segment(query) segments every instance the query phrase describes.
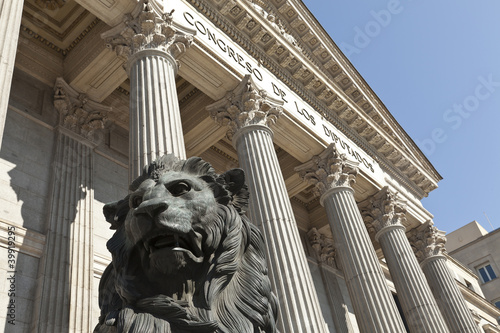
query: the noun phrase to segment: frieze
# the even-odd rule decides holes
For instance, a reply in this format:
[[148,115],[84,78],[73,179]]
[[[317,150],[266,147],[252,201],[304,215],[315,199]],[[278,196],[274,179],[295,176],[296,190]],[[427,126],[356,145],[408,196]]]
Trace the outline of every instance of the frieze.
[[[299,98],[296,97],[294,93],[286,88],[278,81],[264,71],[260,63],[256,64],[254,60],[239,50],[237,45],[231,45],[231,41],[227,40],[205,22],[195,17],[195,14],[188,11],[184,11],[183,16],[188,25],[196,29],[200,38],[204,38],[212,48],[235,65],[244,73],[251,74],[253,79],[265,90],[275,98],[281,99],[290,111],[297,111],[296,115],[299,119],[303,119],[308,124],[312,131],[320,134],[324,136],[326,141],[334,142],[349,155],[350,155],[371,173],[375,173],[376,166],[374,161],[356,148],[356,145],[350,142],[328,122],[315,111],[309,107],[305,107]],[[303,71],[299,74],[306,77],[312,74],[306,68],[307,72]],[[320,128],[320,121],[322,124]]]

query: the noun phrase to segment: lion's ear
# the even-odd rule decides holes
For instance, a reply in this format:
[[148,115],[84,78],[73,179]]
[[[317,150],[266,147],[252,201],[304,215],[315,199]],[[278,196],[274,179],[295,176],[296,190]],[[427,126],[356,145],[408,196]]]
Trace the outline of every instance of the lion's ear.
[[231,192],[232,195],[238,194],[245,185],[245,175],[243,170],[241,169],[232,169],[221,175],[224,178],[226,186],[226,189]]
[[248,205],[248,199],[249,195],[247,187],[245,183],[245,175],[243,169],[231,169],[220,176],[224,179],[226,185],[225,186],[226,191],[228,191],[233,205],[240,213],[244,213]]
[[111,225],[110,229],[114,230],[123,224],[128,213],[129,209],[129,195],[127,197],[121,200],[105,204],[103,208],[103,212],[107,222],[109,222]]

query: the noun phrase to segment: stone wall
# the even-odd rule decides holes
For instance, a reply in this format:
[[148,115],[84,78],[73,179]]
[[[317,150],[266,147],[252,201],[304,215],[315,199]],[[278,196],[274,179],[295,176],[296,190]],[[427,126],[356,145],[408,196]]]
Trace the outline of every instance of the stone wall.
[[[50,202],[55,166],[53,165],[58,114],[53,105],[53,88],[37,80],[24,72],[17,70],[14,75],[2,147],[0,154],[0,296],[0,331],[17,332],[28,332],[33,326],[35,303],[40,297],[38,287],[44,275],[39,272],[42,262],[50,210]],[[91,310],[92,322],[97,323],[99,314],[98,299],[98,286],[101,274],[111,259],[106,243],[113,233],[101,212],[104,204],[124,197],[127,193],[128,171],[126,166],[128,158],[120,147],[127,146],[127,142],[116,142],[117,137],[129,141],[126,137],[114,135],[114,132],[122,133],[123,129],[112,126],[104,134],[99,146],[95,149],[93,177],[94,191],[94,201],[92,205],[94,261]],[[9,301],[14,303],[15,325],[9,324]]]
[[[34,299],[36,292],[37,271],[45,239],[44,232],[48,208],[48,197],[50,190],[51,166],[54,136],[51,122],[53,115],[47,101],[52,89],[35,80],[28,84],[25,73],[15,72],[11,97],[0,155],[0,293],[0,330],[11,332],[24,332],[28,331],[32,316]],[[6,321],[15,319],[15,326]],[[9,302],[15,308],[8,309]],[[16,317],[8,316],[9,312]]]

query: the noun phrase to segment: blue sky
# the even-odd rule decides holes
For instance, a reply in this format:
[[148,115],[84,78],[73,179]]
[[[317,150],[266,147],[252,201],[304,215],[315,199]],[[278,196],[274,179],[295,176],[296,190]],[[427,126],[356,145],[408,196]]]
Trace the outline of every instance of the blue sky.
[[424,207],[434,215],[434,222],[439,229],[450,232],[476,219],[488,231],[493,230],[484,214],[488,216],[494,229],[500,227],[500,22],[500,2],[491,0],[478,1],[448,0],[437,1],[383,0],[361,1],[303,0],[307,6],[405,130],[425,154],[443,178],[438,188],[423,200]]

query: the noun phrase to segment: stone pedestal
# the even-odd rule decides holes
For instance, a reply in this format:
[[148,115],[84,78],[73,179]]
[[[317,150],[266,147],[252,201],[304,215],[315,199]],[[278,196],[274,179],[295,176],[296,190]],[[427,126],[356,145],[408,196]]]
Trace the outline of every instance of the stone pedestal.
[[0,148],[2,143],[3,133],[8,106],[8,104],[17,48],[23,7],[24,1],[20,0],[15,1],[9,0],[0,0]]
[[264,236],[267,252],[267,257],[272,286],[280,303],[278,319],[278,329],[282,332],[327,332],[301,241],[273,143],[273,134],[268,126],[273,123],[282,111],[277,101],[268,98],[265,92],[258,89],[249,76],[246,76],[239,86],[224,99],[213,104],[207,108],[211,114],[219,123],[229,125],[228,133],[238,153],[239,165],[245,172],[250,193],[249,214],[251,220],[258,225]]
[[331,228],[351,300],[360,330],[367,333],[384,332],[404,332],[405,329],[392,296],[389,290],[372,244],[355,201],[352,187],[357,171],[357,164],[346,160],[345,155],[340,155],[332,144],[321,154],[296,169],[303,178],[315,186],[314,190],[320,197],[320,202],[325,208]]
[[446,239],[443,232],[434,227],[431,220],[419,227],[412,230],[409,234],[409,239],[413,247],[413,249],[425,275],[446,323],[448,326],[450,333],[479,333],[480,331],[472,316],[460,291],[446,264],[446,257],[444,256]]
[[53,166],[53,174],[51,206],[46,237],[46,244],[39,271],[37,292],[35,302],[35,312],[32,329],[38,332],[90,332],[95,324],[91,321],[93,277],[93,236],[92,210],[93,200],[93,172],[94,148],[102,136],[98,135],[106,120],[105,114],[109,109],[86,99],[86,96],[78,94],[61,79],[56,82],[54,102],[60,116],[56,150]]
[[174,22],[171,15],[163,12],[163,8],[154,1],[144,1],[137,10],[131,14],[133,18],[128,20],[102,35],[108,46],[114,49],[119,56],[127,57],[127,66],[130,79],[130,114],[129,149],[129,180],[131,181],[140,175],[144,166],[154,161],[162,155],[172,153],[181,159],[185,159],[186,155],[175,78],[178,68],[176,58],[185,52],[192,42],[194,31],[183,28]]
[[429,332],[442,333],[449,332],[423,273],[413,252],[405,233],[405,228],[402,223],[406,220],[406,205],[398,199],[397,195],[391,192],[387,186],[370,198],[368,203],[362,211],[365,222],[369,228],[374,228],[376,233],[375,240],[379,242],[381,246],[405,316],[410,332],[420,333]]

